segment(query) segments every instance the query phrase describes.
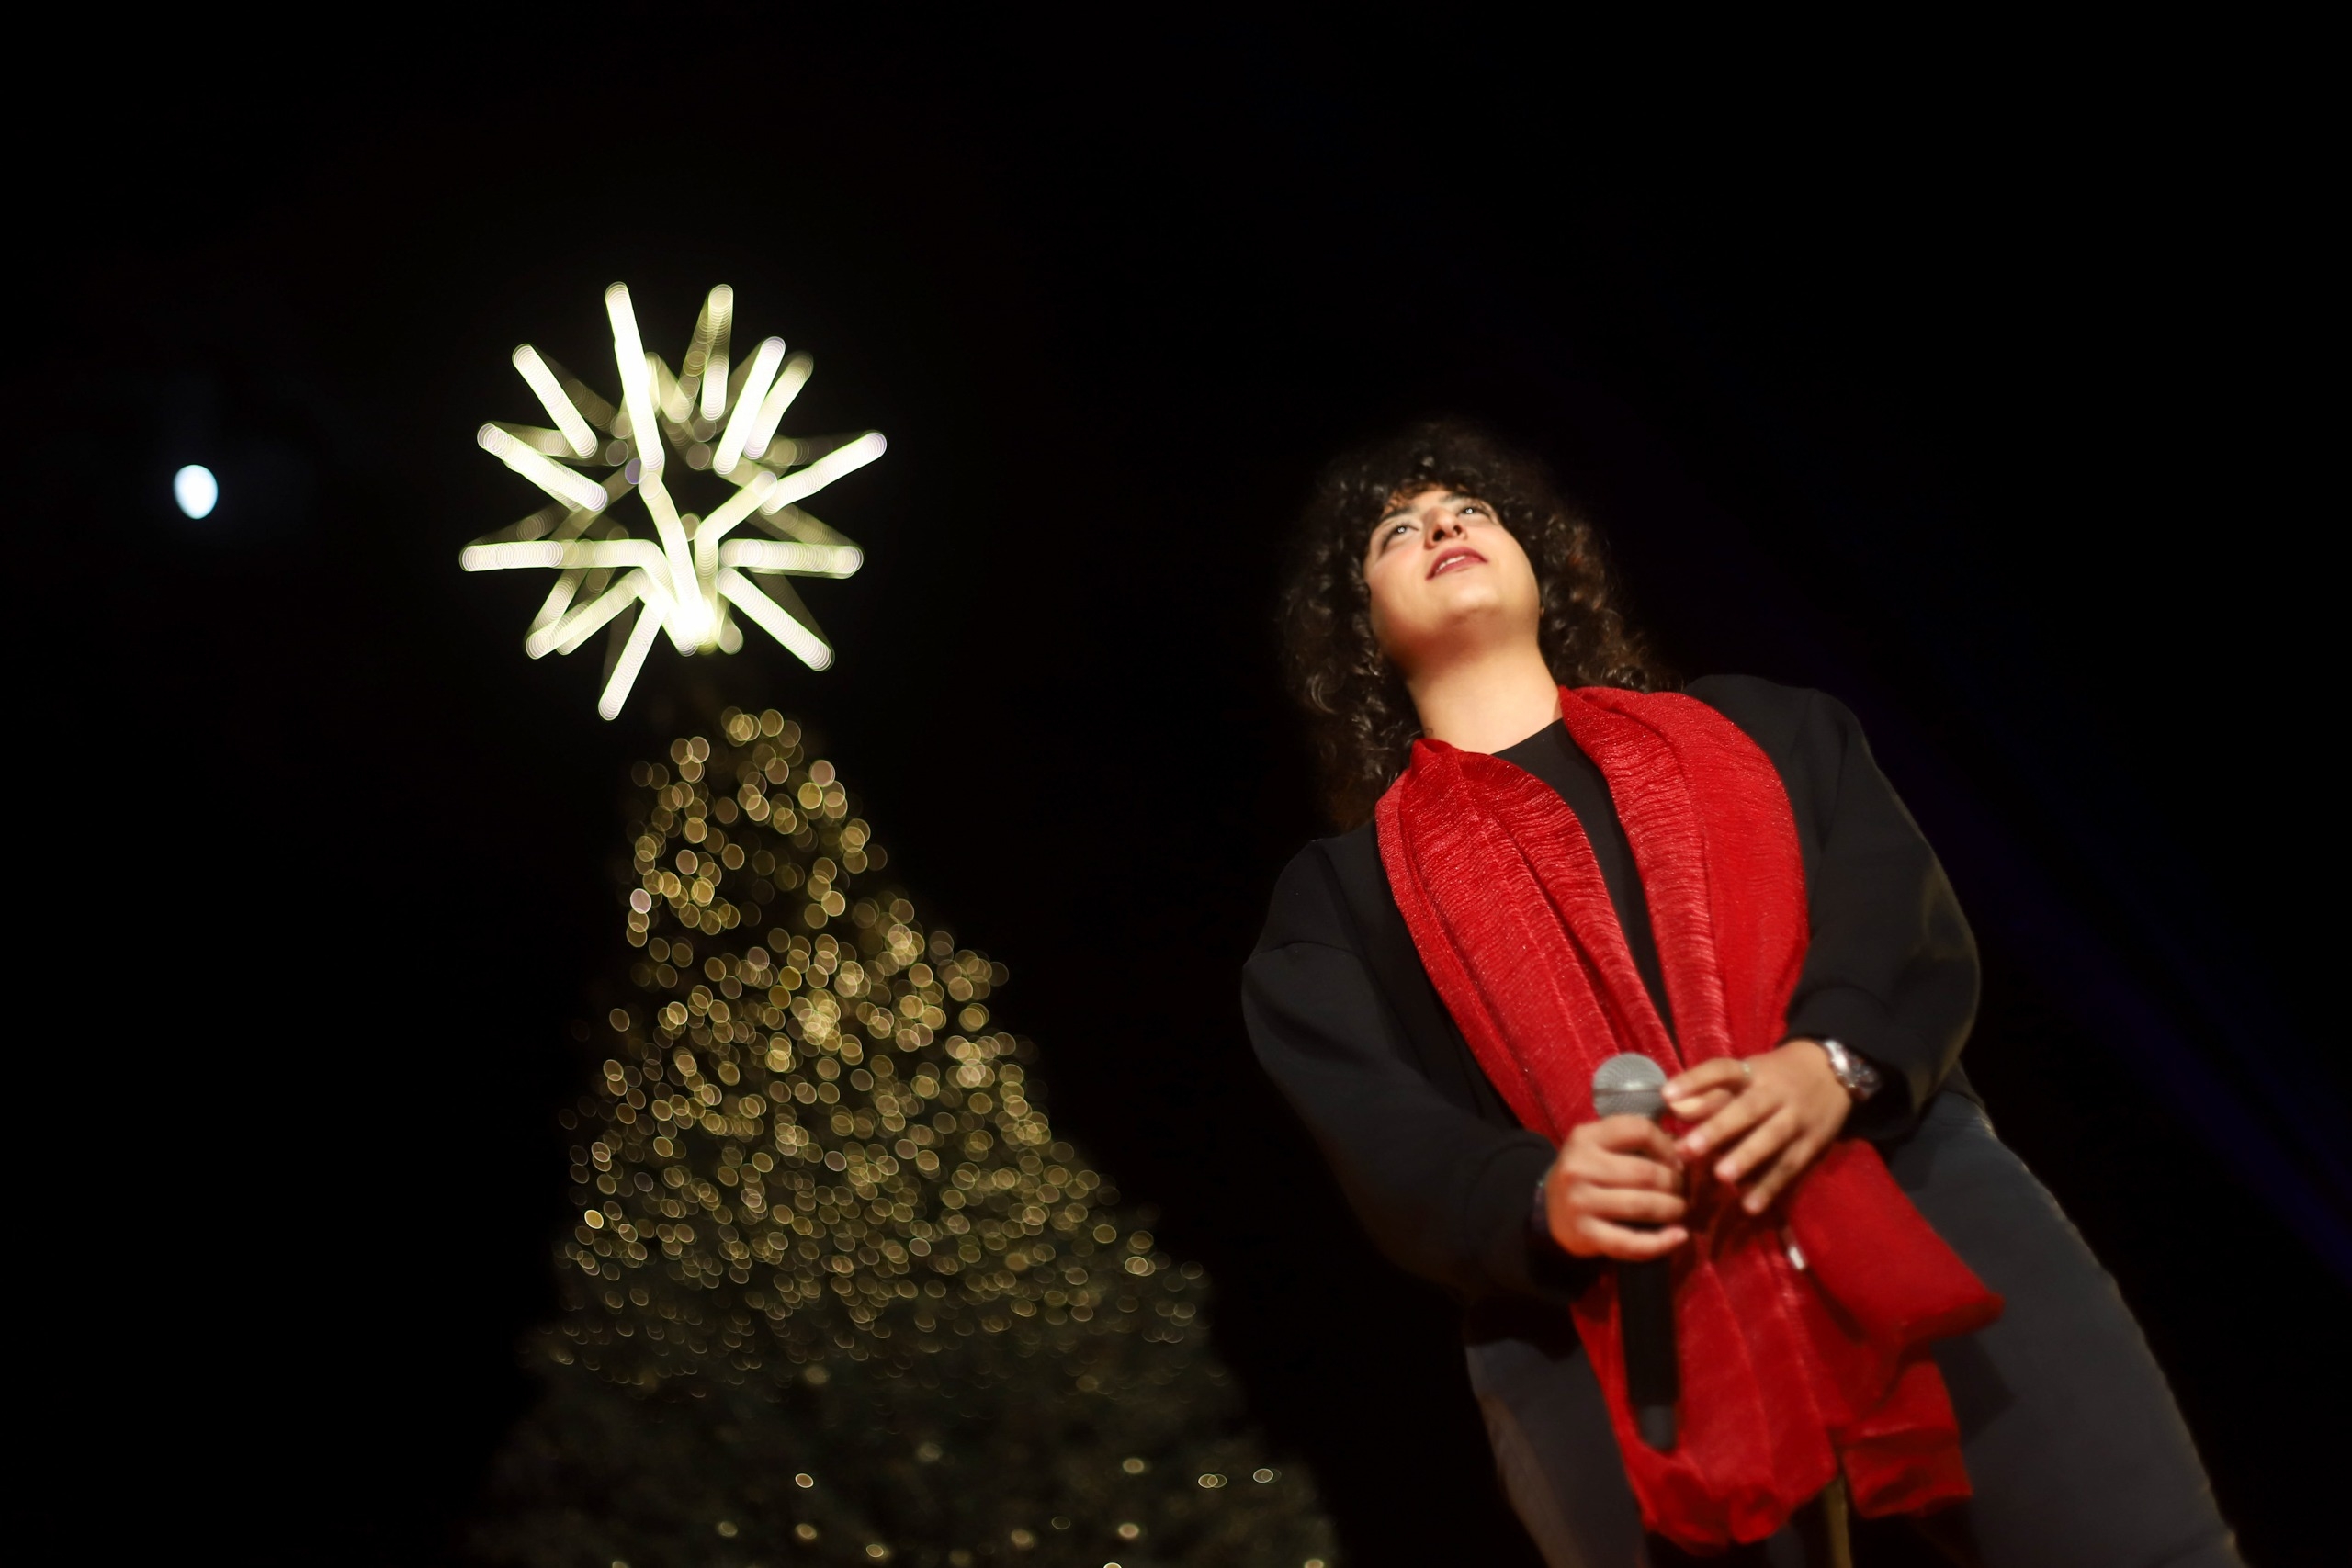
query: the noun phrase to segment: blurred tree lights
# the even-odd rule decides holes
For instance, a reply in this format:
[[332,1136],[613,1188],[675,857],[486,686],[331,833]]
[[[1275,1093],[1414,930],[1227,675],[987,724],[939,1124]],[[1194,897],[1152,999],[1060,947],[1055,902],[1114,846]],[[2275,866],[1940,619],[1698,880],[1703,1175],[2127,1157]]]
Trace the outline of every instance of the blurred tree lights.
[[997,1028],[989,1005],[1007,971],[918,920],[914,906],[879,877],[888,861],[833,771],[780,714],[727,711],[718,740],[680,739],[664,765],[639,764],[616,909],[627,939],[594,1037],[604,1042],[594,1089],[567,1111],[578,1218],[560,1247],[565,1315],[531,1347],[548,1394],[500,1457],[473,1551],[481,1561],[537,1565],[865,1563],[1322,1567],[1332,1536],[1303,1473],[1272,1467],[1238,1419],[1237,1393],[1206,1349],[1201,1269],[1174,1261],[1046,1119],[1028,1043]]
[[[560,574],[525,637],[528,656],[570,652],[609,626],[605,683],[597,705],[605,718],[617,716],[657,634],[665,633],[683,655],[741,649],[740,612],[816,670],[831,665],[831,650],[786,576],[848,577],[863,563],[859,548],[796,504],[884,452],[880,433],[795,440],[776,435],[780,420],[811,373],[812,361],[772,336],[730,369],[733,294],[724,284],[709,292],[678,370],[643,347],[628,289],[616,282],[605,294],[622,397],[612,404],[526,343],[514,350],[513,362],[554,423],[550,428],[493,421],[479,427],[479,445],[551,498],[551,504],[464,548],[460,563],[467,571],[544,567]],[[705,514],[681,511],[672,490],[707,472],[724,493]],[[634,537],[613,509],[634,491],[648,518],[652,538]],[[771,537],[729,538],[747,522]],[[687,474],[670,466],[674,452]]]

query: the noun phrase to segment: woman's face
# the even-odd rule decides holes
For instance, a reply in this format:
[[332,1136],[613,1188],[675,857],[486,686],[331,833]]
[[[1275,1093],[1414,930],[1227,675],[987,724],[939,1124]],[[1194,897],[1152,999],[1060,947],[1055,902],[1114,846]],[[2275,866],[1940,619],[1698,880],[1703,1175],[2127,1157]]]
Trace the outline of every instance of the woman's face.
[[1396,495],[1370,535],[1363,564],[1374,632],[1386,654],[1409,679],[1436,664],[1519,638],[1535,639],[1541,617],[1541,594],[1532,565],[1519,542],[1496,518],[1490,507],[1476,498],[1436,487]]

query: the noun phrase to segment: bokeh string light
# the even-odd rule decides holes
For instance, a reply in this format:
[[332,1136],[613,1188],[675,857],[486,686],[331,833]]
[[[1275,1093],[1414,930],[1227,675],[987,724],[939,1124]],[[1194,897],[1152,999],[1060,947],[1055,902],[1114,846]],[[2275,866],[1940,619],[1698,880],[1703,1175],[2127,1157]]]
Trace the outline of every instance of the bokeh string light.
[[[629,949],[627,981],[594,1029],[604,1048],[594,1091],[566,1111],[578,1216],[560,1247],[565,1316],[537,1345],[550,1375],[570,1384],[529,1446],[542,1470],[596,1471],[578,1435],[631,1425],[669,1433],[670,1467],[633,1450],[603,1462],[641,1494],[637,1512],[518,1496],[485,1540],[493,1560],[538,1562],[561,1515],[576,1546],[613,1562],[695,1561],[1071,1564],[1221,1563],[1318,1568],[1331,1560],[1330,1532],[1303,1473],[1271,1465],[1244,1425],[1227,1375],[1206,1350],[1203,1270],[1177,1261],[1048,1121],[1028,1043],[1002,1030],[991,1009],[1007,970],[933,927],[882,875],[888,860],[834,771],[781,714],[726,712],[718,738],[681,738],[663,762],[636,767],[621,918]],[[596,1414],[598,1393],[637,1401],[627,1418]]]
[[[681,654],[734,652],[743,645],[738,615],[755,623],[814,670],[831,665],[832,649],[786,577],[847,578],[864,562],[859,547],[797,504],[884,453],[881,433],[793,439],[777,435],[778,425],[814,368],[807,354],[786,356],[783,339],[769,337],[730,372],[734,292],[723,284],[708,293],[678,370],[644,347],[629,289],[616,282],[605,295],[621,398],[611,403],[529,344],[516,346],[512,361],[553,423],[553,428],[493,421],[478,428],[478,445],[550,498],[550,504],[464,548],[459,560],[466,571],[552,569],[559,576],[526,634],[526,654],[570,653],[604,629],[609,642],[599,712],[609,720],[619,714],[657,636],[666,634]],[[633,536],[614,509],[634,492],[652,537]],[[719,498],[705,513],[681,512],[679,500],[698,486]],[[729,537],[748,523],[772,538]]]

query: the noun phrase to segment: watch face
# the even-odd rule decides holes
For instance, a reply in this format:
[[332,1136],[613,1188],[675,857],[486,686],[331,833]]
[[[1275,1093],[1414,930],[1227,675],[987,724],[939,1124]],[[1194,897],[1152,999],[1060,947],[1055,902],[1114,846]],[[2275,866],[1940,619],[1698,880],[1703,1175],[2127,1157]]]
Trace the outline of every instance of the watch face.
[[1856,1098],[1865,1098],[1877,1088],[1877,1074],[1839,1042],[1824,1041],[1824,1047],[1830,1059],[1834,1077]]

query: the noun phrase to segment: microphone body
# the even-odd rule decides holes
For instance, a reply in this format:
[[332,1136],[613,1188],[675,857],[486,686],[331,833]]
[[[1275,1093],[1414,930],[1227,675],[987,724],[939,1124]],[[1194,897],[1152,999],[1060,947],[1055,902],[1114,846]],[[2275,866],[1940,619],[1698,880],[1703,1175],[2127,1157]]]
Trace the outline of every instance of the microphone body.
[[[1619,1261],[1615,1264],[1622,1342],[1629,1401],[1641,1440],[1656,1451],[1672,1450],[1678,1437],[1679,1364],[1671,1298],[1671,1259],[1663,1258],[1641,1261]],[[1666,1072],[1648,1057],[1630,1053],[1612,1056],[1597,1069],[1593,1083],[1593,1103],[1599,1115],[1638,1114],[1656,1120],[1662,1114]]]

